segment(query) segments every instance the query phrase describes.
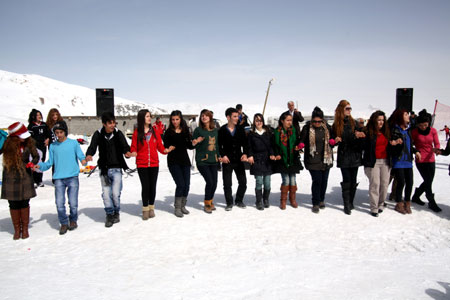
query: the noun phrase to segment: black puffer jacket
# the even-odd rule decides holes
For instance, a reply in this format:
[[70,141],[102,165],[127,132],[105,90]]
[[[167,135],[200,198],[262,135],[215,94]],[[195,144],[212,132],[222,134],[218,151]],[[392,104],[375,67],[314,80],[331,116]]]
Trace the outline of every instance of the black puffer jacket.
[[347,117],[346,117],[344,121],[344,129],[342,135],[342,141],[338,143],[337,160],[337,168],[352,168],[361,166],[362,162],[362,153],[363,139],[357,139],[355,135],[355,131],[361,131],[361,128],[355,128],[355,130],[352,130],[351,125]]
[[268,156],[274,155],[273,138],[271,132],[266,132],[261,135],[255,132],[251,131],[248,136],[248,157],[254,157],[254,163],[255,164],[251,165],[250,172],[251,175],[260,176],[268,175],[272,174],[272,162]]

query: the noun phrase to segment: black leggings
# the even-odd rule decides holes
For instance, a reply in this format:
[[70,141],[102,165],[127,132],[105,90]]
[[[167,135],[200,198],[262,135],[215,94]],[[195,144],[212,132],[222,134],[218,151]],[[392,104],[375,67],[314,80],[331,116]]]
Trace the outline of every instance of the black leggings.
[[351,183],[352,187],[354,184],[355,186],[357,181],[358,167],[355,167],[351,168],[341,168],[341,170],[343,182],[347,182]]
[[404,188],[405,188],[404,196],[404,200],[406,201],[410,201],[413,184],[413,169],[411,168],[396,168],[395,170],[394,168],[395,179],[397,180],[397,184],[395,197],[395,201],[398,202],[402,202],[403,187]]
[[[43,173],[41,172],[33,172],[33,177],[34,183],[38,184],[42,183],[43,179]],[[45,146],[42,148],[40,148],[38,149],[42,151],[42,159],[41,157],[42,162],[45,162],[46,154],[46,148]]]
[[419,187],[419,190],[426,193],[426,195],[431,196],[432,192],[432,184],[434,179],[435,173],[435,162],[431,162],[433,163],[416,163],[417,169],[418,169],[420,174],[424,181],[422,183]]
[[150,205],[154,205],[155,201],[156,191],[156,187],[159,169],[159,167],[151,167],[147,168],[138,168],[138,174],[140,179],[142,190],[142,202],[144,207]]
[[8,200],[9,206],[11,210],[18,210],[20,209],[29,207],[29,203],[30,199],[26,200],[12,201]]

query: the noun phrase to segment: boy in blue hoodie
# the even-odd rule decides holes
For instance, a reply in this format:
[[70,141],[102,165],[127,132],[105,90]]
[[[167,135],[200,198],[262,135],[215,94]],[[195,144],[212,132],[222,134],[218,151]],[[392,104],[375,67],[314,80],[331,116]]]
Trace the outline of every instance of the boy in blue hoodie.
[[[51,144],[49,150],[49,158],[46,162],[42,162],[35,166],[35,168],[45,171],[49,169],[53,166],[55,171],[53,175],[55,186],[55,197],[59,221],[61,225],[59,233],[61,235],[65,234],[68,230],[72,230],[77,229],[79,178],[78,180],[79,168],[78,161],[81,161],[82,165],[86,165],[85,155],[83,153],[78,142],[75,140],[67,138],[68,129],[65,121],[60,121],[55,124],[53,129],[58,141]],[[65,198],[66,188],[70,210],[70,214],[67,218],[65,204]]]

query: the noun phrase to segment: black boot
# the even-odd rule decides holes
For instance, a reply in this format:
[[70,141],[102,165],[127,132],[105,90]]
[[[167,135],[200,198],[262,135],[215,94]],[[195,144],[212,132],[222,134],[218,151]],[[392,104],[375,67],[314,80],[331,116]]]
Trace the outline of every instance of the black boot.
[[115,212],[113,216],[113,221],[114,225],[115,223],[119,223],[120,221],[120,214],[119,212]]
[[351,195],[350,194],[351,184],[348,182],[341,182],[342,195],[344,206],[344,212],[349,215],[351,214],[350,203],[350,199]]
[[271,189],[264,189],[263,194],[263,198],[264,206],[265,208],[269,208],[270,204],[269,198]]
[[434,196],[434,194],[427,194],[426,197],[429,202],[428,207],[433,211],[437,213],[441,212],[442,210],[436,203]]
[[105,227],[107,227],[108,228],[113,226],[114,222],[114,215],[112,214],[107,214],[106,217],[105,223]]
[[350,196],[349,206],[350,210],[353,210],[354,208],[354,200],[357,188],[357,187],[359,184],[360,183],[355,183],[357,184],[351,185]]
[[262,202],[263,194],[262,189],[258,190],[259,189],[255,189],[256,202],[255,205],[256,203],[256,208],[259,210],[264,210],[264,207]]
[[425,205],[425,201],[424,203],[420,198],[424,191],[419,187],[419,188],[416,188],[413,196],[411,200],[412,202],[417,204],[423,206]]

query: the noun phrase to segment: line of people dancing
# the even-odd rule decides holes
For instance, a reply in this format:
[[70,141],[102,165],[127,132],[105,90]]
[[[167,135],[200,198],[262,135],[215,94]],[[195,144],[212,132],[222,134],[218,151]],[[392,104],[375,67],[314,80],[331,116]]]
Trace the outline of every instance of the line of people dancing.
[[[19,121],[8,126],[8,136],[1,151],[3,155],[3,181],[1,198],[8,200],[14,232],[13,239],[29,238],[28,228],[30,211],[30,199],[36,196],[36,188],[42,186],[42,172],[54,168],[52,177],[55,188],[55,199],[61,235],[78,227],[79,163],[86,165],[99,152],[98,167],[105,213],[105,227],[111,227],[120,221],[120,202],[123,170],[129,170],[126,160],[134,156],[141,185],[142,219],[147,220],[155,217],[155,202],[159,165],[159,154],[167,155],[167,165],[176,186],[174,198],[174,215],[180,218],[189,214],[187,207],[190,186],[191,166],[188,150],[195,150],[196,165],[205,182],[203,212],[210,214],[216,209],[214,199],[217,187],[219,167],[221,163],[226,211],[231,211],[234,207],[247,208],[244,199],[247,189],[246,163],[250,166],[250,173],[255,179],[255,205],[258,210],[270,208],[271,174],[279,173],[281,177],[279,208],[285,210],[288,202],[293,209],[298,207],[296,196],[297,186],[296,175],[305,168],[309,171],[312,181],[311,190],[312,212],[317,213],[326,208],[325,199],[329,173],[333,165],[333,148],[337,147],[337,165],[342,175],[341,187],[344,213],[348,215],[352,212],[358,185],[357,176],[359,167],[363,165],[365,173],[369,180],[370,214],[376,218],[383,212],[390,179],[395,178],[395,210],[402,214],[412,214],[411,202],[421,205],[426,204],[419,198],[425,193],[429,208],[435,212],[441,211],[435,200],[432,185],[435,172],[435,154],[450,155],[449,141],[445,149],[441,149],[437,132],[431,125],[431,115],[424,110],[419,113],[415,129],[409,126],[409,112],[399,109],[395,110],[389,118],[381,111],[373,112],[365,127],[361,122],[355,122],[351,114],[352,108],[349,101],[341,100],[335,109],[334,122],[331,126],[325,120],[323,111],[319,107],[315,107],[308,122],[300,129],[300,124],[304,119],[291,100],[288,104],[288,110],[279,117],[278,126],[273,129],[266,125],[263,114],[254,114],[252,126],[247,132],[242,123],[242,110],[228,108],[225,113],[227,123],[217,129],[211,110],[203,109],[200,114],[199,126],[191,133],[181,111],[176,110],[171,113],[168,129],[163,132],[160,125],[152,124],[152,116],[149,110],[139,110],[137,117],[137,127],[134,131],[130,146],[123,133],[117,129],[113,113],[103,113],[102,118],[102,127],[93,133],[90,144],[85,155],[77,141],[69,138],[67,125],[56,109],[49,111],[48,125],[42,121],[42,114],[33,108],[28,128]],[[413,185],[413,155],[423,181],[411,197]],[[238,185],[235,197],[232,192],[233,172],[236,176]],[[49,145],[48,158],[45,162],[46,145]],[[70,211],[66,213],[66,193]],[[304,167],[300,160],[303,152]]]

